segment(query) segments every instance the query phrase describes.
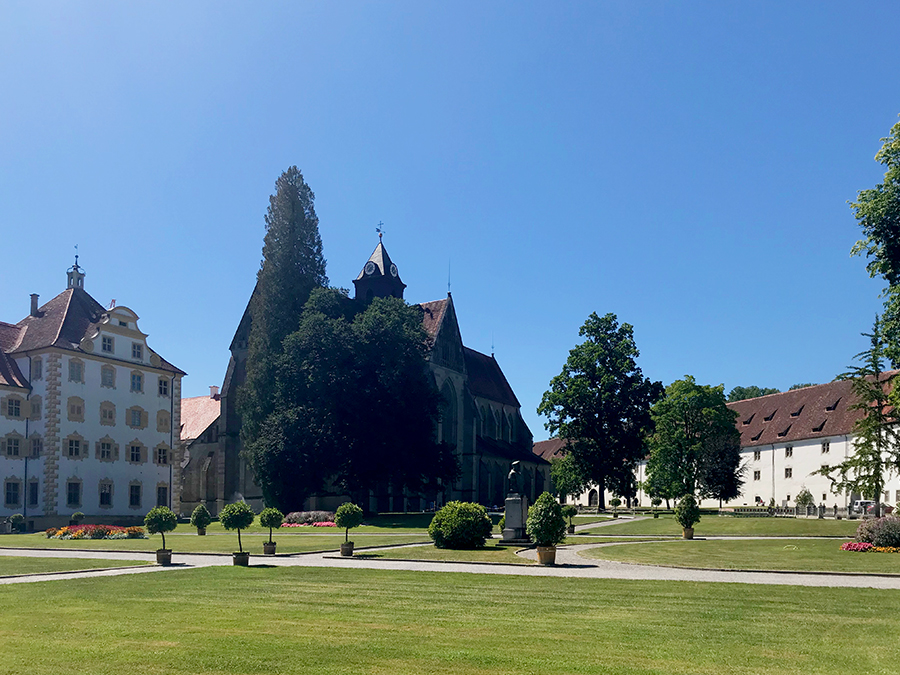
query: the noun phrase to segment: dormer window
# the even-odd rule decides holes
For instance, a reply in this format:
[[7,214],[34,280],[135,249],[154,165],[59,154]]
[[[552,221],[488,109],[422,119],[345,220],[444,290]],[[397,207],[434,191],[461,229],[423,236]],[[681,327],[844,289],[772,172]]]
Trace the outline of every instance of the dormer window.
[[834,411],[839,403],[841,399],[839,397],[834,403],[828,406],[826,406],[825,410],[828,411]]
[[766,422],[772,421],[777,411],[777,409],[771,412],[768,416],[764,417],[763,421]]
[[790,416],[794,418],[799,417],[804,407],[805,406],[800,406],[800,408],[793,412],[791,412]]
[[817,433],[823,431],[824,425],[825,427],[826,420],[824,420],[817,426],[812,428],[812,432]]
[[754,442],[759,440],[763,432],[761,430],[757,435],[751,438],[751,442],[752,440]]
[[742,421],[742,424],[746,426],[750,424],[755,416],[755,413],[754,413],[750,415],[750,417],[745,420]]
[[790,425],[782,431],[777,434],[778,438],[784,437],[788,434],[791,428],[791,425]]

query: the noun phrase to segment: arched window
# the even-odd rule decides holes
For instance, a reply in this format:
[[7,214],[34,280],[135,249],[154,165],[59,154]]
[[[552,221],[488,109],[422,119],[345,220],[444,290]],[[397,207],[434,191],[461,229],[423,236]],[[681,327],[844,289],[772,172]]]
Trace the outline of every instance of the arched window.
[[505,414],[501,413],[501,439],[505,441],[510,441],[510,436],[509,419]]
[[599,497],[597,489],[591,489],[588,495],[588,505],[595,507],[599,505]]
[[450,444],[454,446],[457,444],[457,428],[458,424],[457,407],[457,399],[455,390],[450,380],[446,380],[441,389],[442,398],[441,415],[441,419],[442,441]]

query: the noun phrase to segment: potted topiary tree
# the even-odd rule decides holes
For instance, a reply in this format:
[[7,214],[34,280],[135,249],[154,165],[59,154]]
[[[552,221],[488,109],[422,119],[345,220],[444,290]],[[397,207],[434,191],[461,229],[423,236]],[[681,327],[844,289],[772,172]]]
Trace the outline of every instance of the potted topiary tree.
[[700,510],[693,495],[687,494],[680,500],[675,509],[675,520],[683,527],[683,539],[693,539],[693,525],[700,521]]
[[653,497],[651,500],[651,504],[653,508],[653,518],[659,518],[658,508],[662,502],[662,499],[659,497]]
[[168,507],[162,506],[157,506],[149,511],[146,515],[144,520],[144,524],[149,534],[160,534],[162,538],[162,547],[156,551],[157,563],[161,565],[171,565],[172,550],[166,548],[164,534],[175,529],[177,525],[177,516]]
[[255,519],[255,515],[251,507],[245,502],[241,501],[225,506],[221,512],[219,517],[223,527],[228,530],[237,530],[238,536],[239,548],[239,552],[233,552],[233,565],[240,566],[248,566],[250,553],[243,551],[240,536],[240,530],[245,529],[251,525]]
[[621,505],[622,501],[618,497],[614,497],[610,500],[610,504],[613,508],[613,518],[618,518],[618,514],[617,509]]
[[526,532],[533,540],[537,547],[538,562],[543,565],[555,565],[556,545],[565,540],[566,532],[566,526],[560,505],[548,492],[543,492],[529,509],[526,524]]
[[284,515],[276,508],[271,507],[263,509],[259,516],[261,525],[269,529],[269,542],[263,542],[264,555],[274,555],[276,552],[276,543],[272,539],[272,530],[280,527],[284,519]]
[[340,505],[335,513],[335,524],[339,527],[345,529],[345,542],[341,544],[340,549],[341,556],[353,556],[354,542],[349,541],[349,529],[359,526],[363,520],[363,510],[358,506],[350,502],[347,502]]
[[78,511],[72,514],[70,518],[70,525],[79,525],[85,517],[85,513]]
[[577,507],[571,504],[566,504],[561,507],[561,513],[568,521],[567,534],[575,534],[575,528],[573,520],[574,516],[578,513]]
[[23,514],[19,513],[16,513],[10,516],[10,521],[15,532],[20,532],[20,533],[25,531],[25,518]]
[[193,511],[190,520],[190,524],[197,529],[197,534],[203,537],[206,533],[206,529],[212,521],[212,517],[207,508],[204,504],[199,504]]

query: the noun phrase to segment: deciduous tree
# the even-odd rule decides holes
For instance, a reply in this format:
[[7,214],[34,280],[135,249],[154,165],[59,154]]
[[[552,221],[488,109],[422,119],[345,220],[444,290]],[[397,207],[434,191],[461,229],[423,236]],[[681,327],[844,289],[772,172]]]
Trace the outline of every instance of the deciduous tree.
[[780,393],[778,389],[774,388],[761,388],[754,385],[746,387],[738,386],[733,388],[728,395],[728,402],[733,402],[762,396],[771,394]]
[[544,393],[538,412],[548,418],[546,429],[567,440],[567,448],[577,472],[598,486],[600,510],[605,508],[604,490],[609,487],[621,494],[626,494],[629,480],[633,486],[634,467],[646,455],[645,436],[652,428],[649,407],[662,395],[662,384],[645,378],[636,363],[639,353],[634,342],[632,326],[626,323],[620,325],[614,313],[601,317],[592,312],[578,334],[586,340],[571,350],[561,373],[551,380],[549,390]]
[[651,452],[648,468],[651,483],[667,486],[670,494],[693,495],[725,499],[737,496],[741,484],[740,449],[740,436],[735,426],[736,413],[727,408],[723,386],[698,385],[691,375],[666,387],[665,396],[653,406],[651,413],[656,428],[649,441]]

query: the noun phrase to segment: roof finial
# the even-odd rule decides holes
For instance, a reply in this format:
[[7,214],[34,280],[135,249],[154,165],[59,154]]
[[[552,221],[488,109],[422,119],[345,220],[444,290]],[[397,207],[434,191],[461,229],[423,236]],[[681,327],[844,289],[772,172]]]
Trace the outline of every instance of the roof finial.
[[451,260],[448,256],[448,296],[452,295],[451,294]]
[[75,248],[75,260],[74,267],[77,271],[78,267],[78,257],[79,259],[78,250],[78,245],[76,244],[74,248]]
[[492,330],[492,334],[491,353],[491,357],[493,358],[495,353],[494,338],[494,334]]
[[380,222],[376,228],[376,232],[378,233],[379,238],[379,242],[381,242],[383,234],[384,234],[383,223],[382,221],[378,221]]

